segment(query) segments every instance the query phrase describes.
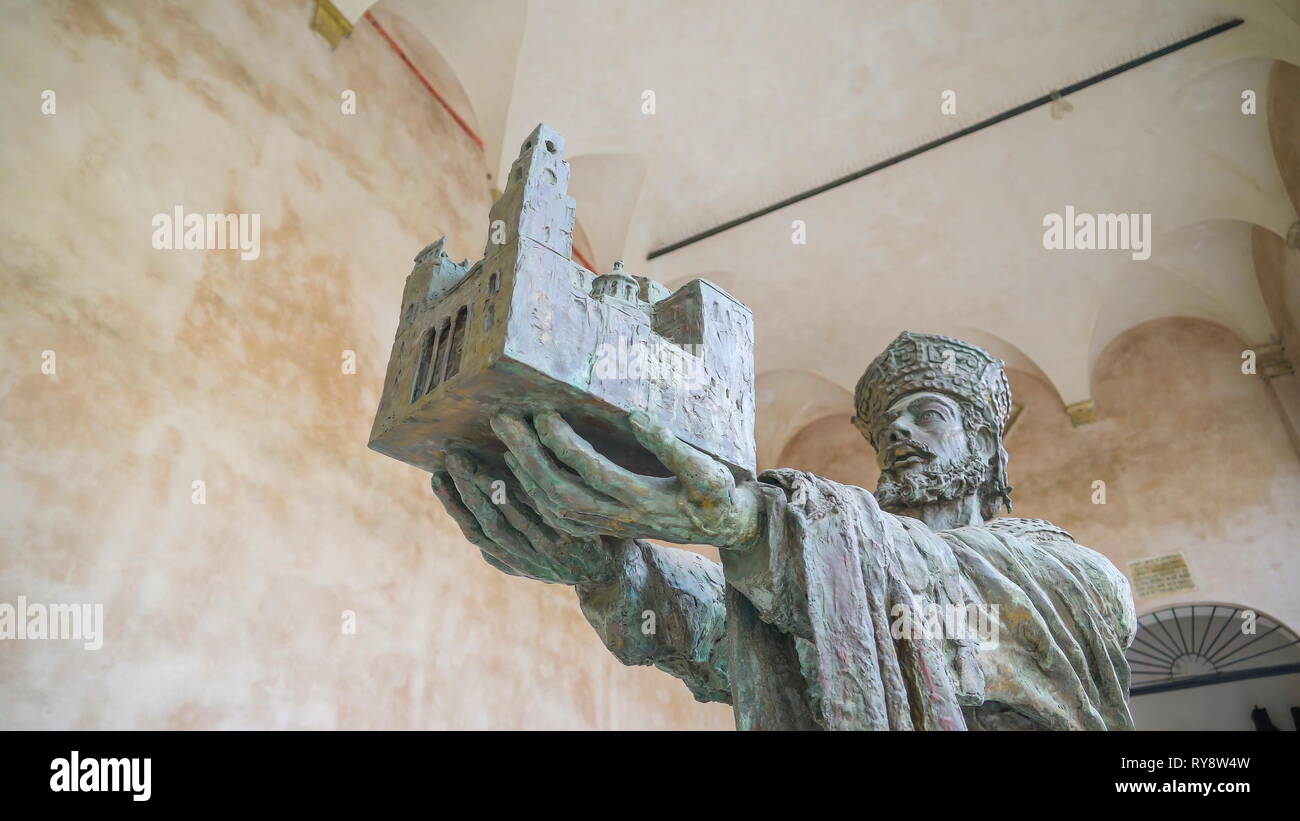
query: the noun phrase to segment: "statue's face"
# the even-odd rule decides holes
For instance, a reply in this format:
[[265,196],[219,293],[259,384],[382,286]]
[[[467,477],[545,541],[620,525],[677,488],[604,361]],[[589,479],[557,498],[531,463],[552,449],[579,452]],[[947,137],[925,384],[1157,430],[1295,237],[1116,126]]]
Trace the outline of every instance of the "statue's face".
[[960,406],[952,399],[942,394],[931,392],[919,392],[906,395],[894,402],[878,421],[871,437],[877,452],[878,464],[882,471],[891,473],[896,477],[923,472],[927,469],[955,464],[967,456],[970,450],[962,419]]
[[898,399],[875,423],[870,435],[881,471],[876,496],[883,509],[893,512],[911,510],[976,494],[989,474],[991,443],[983,440],[973,441],[967,435],[960,405],[948,396],[933,392],[916,392]]

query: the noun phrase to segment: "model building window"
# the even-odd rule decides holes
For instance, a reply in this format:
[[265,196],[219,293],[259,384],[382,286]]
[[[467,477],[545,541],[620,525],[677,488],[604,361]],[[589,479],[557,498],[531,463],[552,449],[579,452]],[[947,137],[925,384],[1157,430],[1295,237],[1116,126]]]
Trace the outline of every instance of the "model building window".
[[465,343],[466,330],[468,319],[468,306],[463,306],[456,315],[455,325],[452,334],[445,379],[450,379],[458,372]]
[[435,335],[435,329],[431,326],[423,335],[415,380],[412,387],[411,401],[413,402],[427,392],[429,375],[433,358]]
[[442,381],[446,363],[447,349],[449,345],[450,331],[450,320],[444,318],[438,336],[437,352],[433,362],[433,370],[427,390],[431,390]]
[[489,279],[488,292],[489,296],[497,294],[500,289],[500,276],[499,272],[493,272]]

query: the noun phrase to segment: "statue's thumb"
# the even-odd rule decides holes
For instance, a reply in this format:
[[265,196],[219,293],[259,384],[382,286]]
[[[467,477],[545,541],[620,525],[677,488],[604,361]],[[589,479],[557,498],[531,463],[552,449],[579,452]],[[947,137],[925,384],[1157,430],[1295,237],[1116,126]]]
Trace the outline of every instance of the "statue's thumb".
[[640,444],[660,459],[668,468],[673,469],[672,461],[677,461],[672,452],[676,443],[675,438],[668,432],[666,428],[641,411],[633,411],[629,416],[629,422],[634,435]]
[[725,491],[730,474],[710,457],[698,451],[680,440],[667,428],[639,410],[629,414],[630,425],[638,441],[652,453],[675,475],[684,483],[692,496],[714,496]]

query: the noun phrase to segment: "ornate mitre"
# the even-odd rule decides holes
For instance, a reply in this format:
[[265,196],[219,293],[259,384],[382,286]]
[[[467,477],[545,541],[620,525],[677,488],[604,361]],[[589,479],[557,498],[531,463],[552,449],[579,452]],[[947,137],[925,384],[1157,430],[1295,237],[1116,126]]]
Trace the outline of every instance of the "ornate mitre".
[[995,437],[997,458],[992,477],[994,485],[989,491],[1010,509],[1009,492],[1005,474],[1008,457],[1002,445],[1002,436],[1011,408],[1010,388],[1004,370],[1004,363],[979,347],[952,337],[904,331],[870,364],[858,382],[855,392],[856,414],[852,421],[870,439],[873,423],[900,397],[916,392],[931,391],[946,394],[980,413]]
[[1000,435],[1010,412],[1010,391],[1004,370],[1004,363],[977,346],[951,337],[904,331],[870,364],[858,383],[855,392],[857,419],[869,425],[900,397],[918,391],[939,392],[970,403],[985,415],[985,421]]

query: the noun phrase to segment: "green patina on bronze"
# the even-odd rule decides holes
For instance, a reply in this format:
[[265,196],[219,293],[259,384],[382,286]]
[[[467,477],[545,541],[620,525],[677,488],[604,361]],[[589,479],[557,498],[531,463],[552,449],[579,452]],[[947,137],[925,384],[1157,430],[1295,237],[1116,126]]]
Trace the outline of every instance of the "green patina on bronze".
[[[508,574],[575,586],[582,611],[610,651],[626,664],[654,665],[681,679],[700,700],[730,703],[741,729],[1131,729],[1125,650],[1134,638],[1135,616],[1127,581],[1109,561],[1045,520],[992,517],[1011,502],[1001,435],[1011,403],[1002,363],[977,347],[949,337],[904,332],[868,368],[857,388],[855,424],[876,450],[882,476],[876,494],[789,468],[753,475],[753,334],[747,309],[701,280],[674,294],[618,270],[594,279],[567,266],[573,203],[555,181],[567,179],[567,166],[532,155],[539,141],[562,153],[562,140],[543,126],[531,135],[491,218],[509,217],[506,240],[490,244],[481,264],[450,264],[436,244],[417,257],[370,446],[433,472],[433,491],[488,563]],[[630,331],[685,345],[703,342],[710,368],[702,394],[667,378],[590,377],[593,347]],[[899,629],[938,609],[976,611],[990,619],[992,634]],[[510,323],[456,339],[456,315],[481,301]],[[543,286],[496,302],[490,277],[499,267],[502,276]],[[718,546],[722,562],[643,540]],[[446,351],[439,353],[442,323],[452,329]],[[569,208],[559,223],[544,215]],[[565,370],[566,356],[587,366]]]
[[447,258],[444,237],[420,252],[405,285],[401,315],[370,440],[372,449],[431,471],[452,448],[469,450],[504,472],[504,449],[489,425],[494,413],[559,409],[589,439],[636,471],[667,475],[662,466],[638,447],[627,419],[629,412],[643,410],[670,428],[676,436],[725,463],[738,476],[754,476],[753,323],[749,309],[708,280],[694,279],[673,293],[652,280],[625,272],[620,263],[608,274],[596,276],[570,258],[576,204],[567,193],[569,174],[562,137],[542,124],[525,140],[503,193],[491,209],[483,258],[472,265]]

